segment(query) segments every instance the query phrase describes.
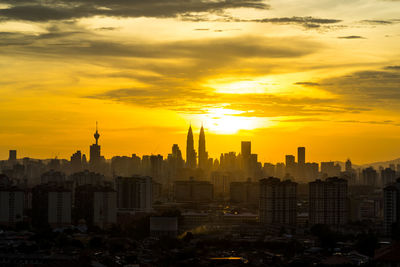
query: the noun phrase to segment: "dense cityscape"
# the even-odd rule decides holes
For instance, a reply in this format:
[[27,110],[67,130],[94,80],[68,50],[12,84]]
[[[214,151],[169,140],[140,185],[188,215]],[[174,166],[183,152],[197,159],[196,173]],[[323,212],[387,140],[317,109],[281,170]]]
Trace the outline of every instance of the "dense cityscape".
[[101,155],[100,134],[96,125],[95,142],[90,147],[89,158],[78,150],[69,159],[42,160],[27,158],[18,159],[16,150],[9,150],[9,159],[0,162],[0,221],[1,225],[0,262],[1,266],[70,266],[74,264],[79,266],[232,266],[393,266],[400,259],[398,254],[400,234],[399,216],[400,194],[400,164],[375,167],[355,167],[349,159],[343,164],[339,162],[306,162],[306,147],[298,147],[297,160],[295,155],[287,155],[284,162],[275,164],[258,162],[257,154],[252,154],[252,142],[242,140],[240,153],[233,152],[221,153],[219,160],[209,158],[206,147],[206,132],[201,126],[196,152],[192,127],[188,130],[185,160],[178,145],[174,144],[169,155],[119,156],[107,160]]

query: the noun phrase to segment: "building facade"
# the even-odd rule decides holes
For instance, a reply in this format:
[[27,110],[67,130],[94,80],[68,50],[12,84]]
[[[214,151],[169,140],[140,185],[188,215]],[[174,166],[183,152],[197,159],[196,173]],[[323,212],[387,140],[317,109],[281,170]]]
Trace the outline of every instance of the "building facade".
[[297,191],[297,183],[293,182],[289,180],[282,181],[277,178],[270,177],[270,178],[260,180],[260,199],[259,214],[260,222],[264,224],[294,225],[296,224],[297,209],[296,207],[297,203],[296,199]]
[[342,225],[347,223],[348,219],[347,200],[348,202],[347,189],[348,187],[347,180],[338,178],[328,178],[324,181],[318,180],[309,183],[309,221],[310,225],[323,224],[334,226]]

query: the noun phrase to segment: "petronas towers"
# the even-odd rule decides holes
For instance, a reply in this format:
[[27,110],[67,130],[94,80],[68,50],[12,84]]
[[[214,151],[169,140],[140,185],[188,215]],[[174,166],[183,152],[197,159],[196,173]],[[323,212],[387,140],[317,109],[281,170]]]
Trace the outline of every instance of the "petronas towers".
[[[195,169],[197,166],[197,154],[194,148],[194,143],[193,134],[191,126],[190,125],[187,136],[186,158],[186,167],[188,168]],[[198,159],[198,167],[204,170],[207,168],[208,157],[208,153],[206,152],[206,148],[205,135],[203,125],[202,126],[200,130],[199,141],[198,152],[199,150]]]

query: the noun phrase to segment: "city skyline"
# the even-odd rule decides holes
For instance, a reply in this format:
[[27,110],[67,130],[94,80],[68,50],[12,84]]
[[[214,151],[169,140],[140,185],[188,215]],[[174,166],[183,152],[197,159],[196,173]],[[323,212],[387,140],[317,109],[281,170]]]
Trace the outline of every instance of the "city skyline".
[[[224,154],[233,152],[237,155],[241,155],[245,149],[246,154],[245,158],[249,158],[252,153],[252,141],[246,140],[241,140],[236,150],[224,151],[216,152],[214,157],[209,155],[206,140],[204,125],[202,123],[198,134],[193,134],[192,125],[190,122],[186,137],[186,141],[185,145],[181,146],[179,142],[171,145],[169,150],[165,154],[157,153],[147,153],[139,154],[133,151],[132,153],[124,155],[115,154],[110,156],[103,155],[99,141],[100,135],[98,127],[98,122],[96,121],[95,133],[91,136],[95,141],[90,145],[88,150],[78,148],[75,153],[70,154],[63,158],[57,155],[53,157],[36,158],[28,155],[20,155],[19,150],[17,154],[17,149],[9,149],[7,152],[7,157],[1,160],[17,159],[17,155],[19,159],[27,158],[49,160],[54,158],[67,160],[78,155],[80,159],[83,155],[91,164],[98,165],[102,159],[110,160],[115,157],[122,156],[126,156],[131,157],[132,155],[139,156],[160,155],[166,158],[167,155],[174,155],[175,158],[178,149],[184,163],[184,167],[192,169],[197,168],[205,169],[210,168],[208,160],[220,160],[220,157]],[[279,160],[275,161],[265,161],[259,157],[259,153],[253,153],[261,163],[271,163],[276,164],[283,163],[287,165],[296,164],[304,165],[306,163],[341,162],[343,168],[347,168],[347,163],[352,164],[351,157],[347,157],[345,161],[340,159],[318,160],[309,159],[308,149],[303,146],[299,146],[292,152],[287,152],[283,151],[279,152],[284,156]],[[376,164],[390,165],[389,162],[399,160],[400,158],[396,158],[385,161],[381,161],[359,164],[357,163],[352,165],[366,166]],[[198,141],[198,146],[196,151],[195,141]],[[183,155],[181,152],[182,148],[185,152]]]
[[0,158],[6,158],[10,145],[24,155],[40,158],[65,157],[78,148],[83,149],[90,140],[93,122],[98,120],[102,131],[107,138],[103,139],[104,156],[127,155],[134,151],[139,154],[157,153],[166,154],[173,142],[183,147],[187,126],[191,121],[196,133],[203,121],[207,133],[210,156],[215,157],[218,151],[236,151],[240,140],[252,140],[262,161],[277,162],[286,154],[300,146],[310,147],[309,158],[314,161],[352,158],[358,164],[398,158],[400,149],[399,107],[400,59],[398,51],[400,25],[398,13],[400,1],[370,0],[361,1],[305,0],[174,1],[131,2],[122,0],[110,2],[53,0],[15,1],[7,0],[0,3],[0,71]]

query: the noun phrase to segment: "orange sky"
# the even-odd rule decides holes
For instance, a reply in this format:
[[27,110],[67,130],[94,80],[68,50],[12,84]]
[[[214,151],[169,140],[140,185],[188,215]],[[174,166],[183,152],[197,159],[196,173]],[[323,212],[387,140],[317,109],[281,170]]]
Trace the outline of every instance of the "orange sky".
[[260,161],[283,162],[285,154],[296,154],[296,146],[306,146],[308,161],[345,160],[350,157],[356,164],[400,158],[400,55],[398,47],[400,40],[400,1],[370,0],[284,0],[190,1],[178,0],[132,1],[122,0],[108,1],[58,0],[43,2],[39,0],[17,1],[5,0],[0,9],[0,159],[7,159],[9,149],[18,149],[20,157],[27,156],[41,158],[58,157],[67,158],[78,149],[87,154],[93,139],[95,121],[99,121],[101,150],[107,158],[117,155],[170,153],[172,144],[177,143],[184,153],[187,127],[193,123],[196,143],[201,122],[206,127],[207,149],[212,157],[218,157],[221,152],[240,151],[240,140],[252,140],[254,153],[258,153]]

